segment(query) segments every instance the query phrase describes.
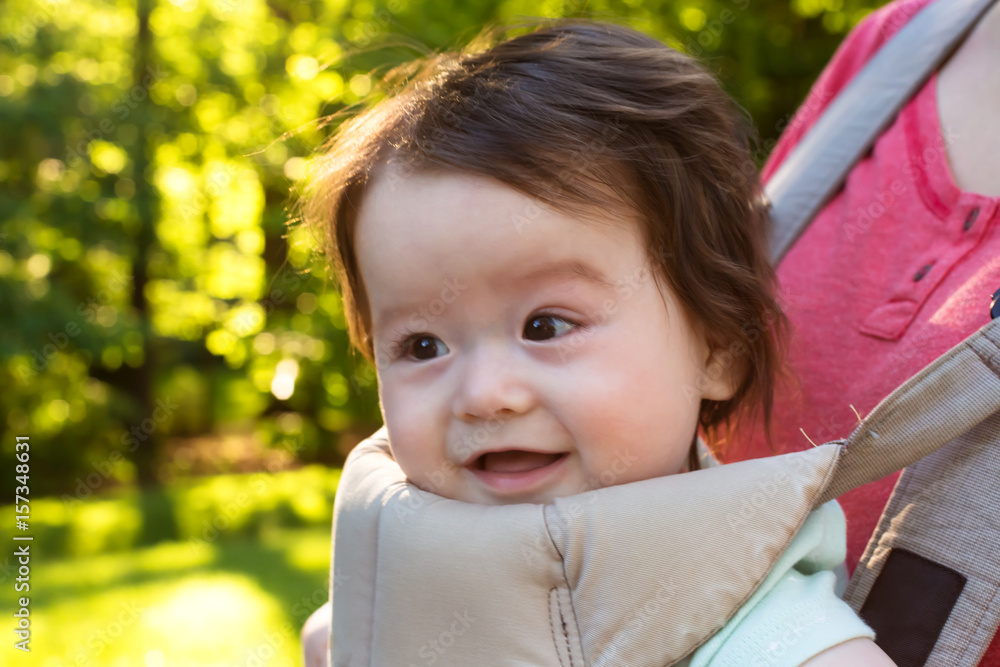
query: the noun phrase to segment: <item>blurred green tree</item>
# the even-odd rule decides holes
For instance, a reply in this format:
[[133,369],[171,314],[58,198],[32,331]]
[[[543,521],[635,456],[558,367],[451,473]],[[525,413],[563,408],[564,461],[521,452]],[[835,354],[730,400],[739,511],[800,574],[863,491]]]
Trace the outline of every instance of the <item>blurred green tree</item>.
[[881,0],[574,0],[461,2],[418,0],[311,1],[269,0],[8,0],[0,20],[0,370],[0,461],[11,470],[15,435],[32,436],[32,492],[82,500],[112,481],[153,485],[170,475],[198,469],[200,459],[338,462],[352,444],[380,423],[374,370],[348,349],[341,302],[313,249],[319,244],[302,230],[285,231],[291,195],[307,172],[309,157],[336,125],[314,122],[366,99],[380,71],[428,51],[460,47],[487,22],[509,23],[530,16],[583,16],[626,23],[702,58],[755,120],[761,132],[761,161],[845,33]]

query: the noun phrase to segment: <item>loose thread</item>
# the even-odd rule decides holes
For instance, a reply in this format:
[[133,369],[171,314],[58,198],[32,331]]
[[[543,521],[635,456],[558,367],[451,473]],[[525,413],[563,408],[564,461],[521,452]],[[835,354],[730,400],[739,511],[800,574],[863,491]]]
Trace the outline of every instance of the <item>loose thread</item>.
[[[856,408],[851,404],[848,405],[854,412],[858,420],[859,425],[863,424],[863,420]],[[878,434],[873,431],[869,429],[868,431],[875,439],[879,438]]]

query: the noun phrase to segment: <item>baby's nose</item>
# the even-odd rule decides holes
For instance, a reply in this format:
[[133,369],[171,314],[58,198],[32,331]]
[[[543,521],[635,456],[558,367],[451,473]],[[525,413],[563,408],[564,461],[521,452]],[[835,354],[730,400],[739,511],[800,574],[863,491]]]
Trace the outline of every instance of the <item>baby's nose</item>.
[[517,359],[517,355],[508,350],[502,343],[487,345],[480,345],[470,351],[461,362],[460,379],[454,400],[454,414],[456,418],[469,421],[508,417],[527,412],[534,404],[535,394],[527,368]]

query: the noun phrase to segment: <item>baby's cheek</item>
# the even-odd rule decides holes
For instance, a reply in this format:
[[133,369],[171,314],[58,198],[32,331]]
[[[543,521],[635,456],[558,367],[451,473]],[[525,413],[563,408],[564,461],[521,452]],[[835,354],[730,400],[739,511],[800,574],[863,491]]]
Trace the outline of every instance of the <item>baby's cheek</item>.
[[394,457],[408,480],[423,490],[435,492],[433,481],[433,469],[426,457],[421,455],[421,452],[405,447],[394,449]]
[[445,448],[445,434],[434,429],[418,427],[403,429],[403,439],[398,447],[394,448],[394,455],[402,470],[412,482],[422,489],[440,495],[446,495],[441,491],[453,485],[456,475],[456,466],[448,457]]

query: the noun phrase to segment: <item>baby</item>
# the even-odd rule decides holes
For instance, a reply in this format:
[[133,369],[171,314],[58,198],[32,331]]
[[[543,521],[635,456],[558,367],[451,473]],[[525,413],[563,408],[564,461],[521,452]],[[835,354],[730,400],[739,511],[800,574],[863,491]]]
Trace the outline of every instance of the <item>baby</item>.
[[[718,453],[725,444],[721,433],[757,416],[768,422],[784,320],[772,290],[775,276],[767,258],[766,213],[757,203],[758,182],[745,123],[712,76],[690,58],[634,30],[611,24],[576,20],[556,22],[483,50],[438,55],[401,72],[407,78],[388,97],[341,127],[328,148],[303,209],[304,220],[323,229],[339,277],[351,342],[377,367],[380,401],[393,457],[412,485],[445,498],[484,505],[541,504],[590,490],[698,470],[698,433]],[[808,665],[891,665],[865,624],[854,615],[817,635]],[[323,607],[304,630],[308,664],[325,664],[330,608]],[[698,649],[691,664],[708,664],[724,652],[716,643],[710,654]],[[827,584],[824,603],[844,605]],[[742,617],[742,632],[754,632],[753,616]],[[844,542],[842,513],[838,533],[822,539]],[[739,664],[758,664],[749,653]]]

